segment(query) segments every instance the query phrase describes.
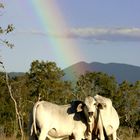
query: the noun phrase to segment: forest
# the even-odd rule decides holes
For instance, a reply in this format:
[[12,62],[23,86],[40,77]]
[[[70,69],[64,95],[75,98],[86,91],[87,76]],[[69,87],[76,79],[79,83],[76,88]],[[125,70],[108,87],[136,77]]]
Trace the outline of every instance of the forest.
[[136,81],[135,83],[130,83],[124,80],[121,84],[118,84],[113,76],[110,76],[105,73],[97,72],[87,72],[79,77],[75,85],[70,81],[65,81],[61,79],[65,74],[61,68],[59,68],[55,62],[34,60],[31,64],[29,71],[22,76],[8,77],[9,82],[7,86],[6,77],[5,72],[0,72],[0,136],[10,137],[14,135],[16,137],[21,137],[21,132],[20,132],[18,119],[15,110],[15,106],[13,100],[11,100],[8,88],[8,85],[10,85],[12,94],[17,104],[17,108],[19,112],[20,118],[21,123],[24,134],[26,137],[28,135],[28,131],[29,115],[34,104],[38,100],[46,100],[54,103],[61,104],[65,104],[69,103],[74,100],[79,100],[84,101],[84,98],[88,95],[93,96],[97,94],[110,98],[119,115],[121,124],[118,132],[119,138],[122,139],[128,137],[128,138],[132,137],[136,137],[140,135],[140,81]]

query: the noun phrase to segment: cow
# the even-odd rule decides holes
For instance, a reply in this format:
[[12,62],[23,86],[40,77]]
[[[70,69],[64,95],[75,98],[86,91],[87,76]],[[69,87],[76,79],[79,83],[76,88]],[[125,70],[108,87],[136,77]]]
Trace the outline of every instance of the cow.
[[90,138],[87,134],[87,124],[85,114],[82,112],[77,112],[77,108],[79,104],[85,104],[81,101],[73,101],[69,104],[65,105],[59,105],[46,101],[40,101],[36,102],[33,108],[32,116],[31,120],[34,121],[30,124],[32,124],[30,128],[31,130],[30,139],[32,139],[32,136],[35,135],[36,139],[39,132],[39,140],[45,140],[46,138],[46,137],[50,139],[62,139],[68,136],[70,136],[74,138],[76,140],[86,139],[91,140],[91,135]]
[[[95,138],[95,134],[101,140],[107,139],[107,136],[112,135],[113,139],[114,140],[116,140],[117,139],[116,132],[118,128],[120,123],[118,114],[114,107],[112,105],[112,101],[108,98],[102,97],[104,96],[97,95],[93,97],[91,96],[87,96],[85,99],[85,105],[87,106],[83,107],[86,109],[83,109],[87,118],[88,124],[88,128],[90,133],[91,131],[93,134],[92,138]],[[81,111],[82,105],[81,103],[81,109],[79,106],[79,111]]]

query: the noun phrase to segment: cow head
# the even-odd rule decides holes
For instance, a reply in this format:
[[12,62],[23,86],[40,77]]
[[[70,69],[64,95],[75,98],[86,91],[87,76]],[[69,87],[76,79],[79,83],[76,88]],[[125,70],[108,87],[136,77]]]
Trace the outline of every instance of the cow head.
[[96,102],[94,98],[89,96],[85,98],[85,100],[84,104],[80,103],[77,107],[77,112],[82,112],[83,111],[87,119],[88,124],[89,122],[93,122],[94,117],[93,119],[94,113],[96,110]]
[[89,96],[88,95],[85,99],[86,110],[84,110],[89,122],[93,122],[94,117],[96,110],[97,106],[97,102],[96,101],[93,97]]
[[89,96],[88,95],[85,99],[85,103],[84,101],[85,105],[84,110],[85,114],[88,119],[88,121],[93,123],[95,118],[97,114],[97,112],[99,109],[103,109],[106,105],[103,101],[102,104],[100,101],[99,103],[97,99],[96,101],[96,98]]
[[99,114],[99,110],[104,108],[106,105],[104,102],[97,102],[99,101],[95,98],[91,96],[87,96],[85,99],[84,104],[83,103],[79,103],[77,107],[77,112],[84,112],[86,119],[86,120],[88,124],[88,125],[93,126],[94,126],[94,122],[96,118],[97,118]]

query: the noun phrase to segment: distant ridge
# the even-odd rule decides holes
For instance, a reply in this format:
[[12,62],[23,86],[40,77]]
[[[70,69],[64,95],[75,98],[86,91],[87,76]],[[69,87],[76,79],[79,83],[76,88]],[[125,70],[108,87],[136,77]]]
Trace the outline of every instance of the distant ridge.
[[[127,64],[115,63],[106,63],[108,64],[97,62],[87,63],[83,61],[81,62],[79,62],[70,66],[65,69],[64,68],[65,77],[64,75],[63,80],[70,80],[75,82],[78,79],[79,75],[83,74],[88,71],[91,72],[102,72],[106,73],[111,76],[114,76],[116,79],[118,83],[120,83],[125,80],[126,80],[133,83],[139,80],[140,80],[140,67],[138,66],[131,65]],[[26,74],[22,72],[11,72],[9,73],[8,73],[10,77],[22,76]]]
[[64,69],[64,71],[66,75],[64,76],[64,80],[69,80],[73,81],[78,80],[76,79],[80,76],[79,75],[83,74],[87,71],[94,72],[102,72],[106,73],[111,76],[113,75],[116,79],[118,83],[120,83],[125,80],[129,81],[130,82],[135,82],[139,80],[140,80],[140,67],[138,66],[130,65],[126,64],[114,63],[108,63],[106,64],[97,62],[87,63],[82,61],[82,62],[77,63],[68,67],[69,68]]
[[25,75],[25,73],[21,72],[9,72],[8,75],[13,78],[16,77]]

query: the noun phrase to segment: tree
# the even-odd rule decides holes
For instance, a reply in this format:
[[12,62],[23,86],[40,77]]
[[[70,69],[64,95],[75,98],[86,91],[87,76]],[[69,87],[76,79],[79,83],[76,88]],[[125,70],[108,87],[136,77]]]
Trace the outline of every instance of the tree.
[[85,96],[90,95],[94,96],[95,94],[99,94],[104,96],[107,97],[112,98],[116,92],[117,90],[117,83],[114,77],[112,76],[110,76],[104,73],[98,72],[88,72],[85,74],[80,76],[77,82],[76,87],[76,92],[78,92],[78,95],[83,97],[80,98],[85,98]]
[[0,128],[2,132],[1,133],[2,135],[9,136],[13,133],[14,130],[14,126],[12,124],[14,123],[15,117],[15,113],[13,112],[14,108],[13,104],[11,100],[11,98],[9,98],[9,95],[7,87],[4,73],[1,72],[0,75]]
[[[22,138],[21,136],[21,140],[25,139],[24,138],[24,133],[22,128],[21,119],[18,108],[17,102],[14,97],[12,91],[11,86],[9,81],[9,77],[7,72],[2,61],[0,59],[0,63],[4,71],[5,75],[5,79],[9,94],[11,98],[14,103],[15,111],[17,119],[17,123],[18,123]],[[11,32],[12,32],[14,28],[13,25],[14,24],[9,24],[6,29],[3,29],[0,25],[0,35],[6,35]],[[8,42],[10,41],[4,40],[0,38],[0,45],[5,46],[12,48],[14,45],[10,43]],[[0,4],[0,8],[4,8],[4,6],[1,2]]]
[[118,91],[116,95],[118,95],[114,98],[116,98],[115,104],[117,108],[117,110],[121,119],[120,119],[122,127],[123,126],[124,126],[128,127],[130,132],[129,133],[132,138],[135,130],[136,131],[137,128],[139,128],[138,121],[139,123],[140,113],[139,109],[140,103],[140,99],[138,95],[140,94],[140,85],[138,81],[134,84],[130,83],[127,81],[123,81],[119,86]]
[[[28,76],[28,80],[27,85],[29,86],[30,90],[30,96],[34,98],[31,100],[36,101],[40,96],[42,100],[43,99],[48,100],[55,102],[58,102],[58,98],[59,99],[63,97],[62,95],[64,95],[66,96],[69,91],[71,87],[71,84],[68,82],[63,81],[61,80],[64,75],[64,72],[58,67],[57,66],[55,62],[46,62],[42,61],[40,62],[37,60],[32,62],[30,70],[27,74]],[[61,97],[60,95],[61,93]]]
[[[0,25],[0,33],[1,37],[3,35],[5,35],[13,31],[14,29],[14,28],[13,24],[10,24],[6,27],[8,28],[3,29]],[[14,45],[7,40],[5,38],[4,40],[0,38],[0,45],[6,46],[12,48]],[[3,3],[0,3],[0,9],[3,9],[4,7]],[[0,14],[1,14],[1,13],[0,12]]]

